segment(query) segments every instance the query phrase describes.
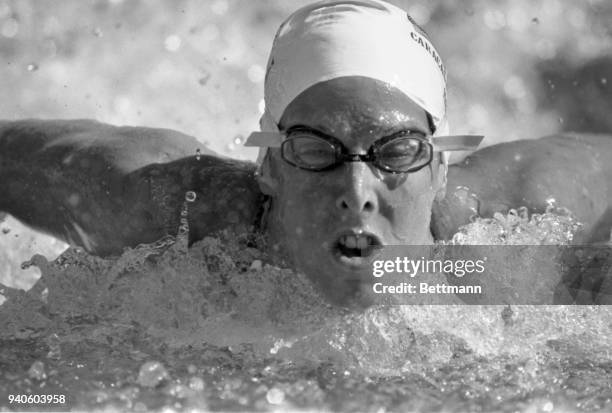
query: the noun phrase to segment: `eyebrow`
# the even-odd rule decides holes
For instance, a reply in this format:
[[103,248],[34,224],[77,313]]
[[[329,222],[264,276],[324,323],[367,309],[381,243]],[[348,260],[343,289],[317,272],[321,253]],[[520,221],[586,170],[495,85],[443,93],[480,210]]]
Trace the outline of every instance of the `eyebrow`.
[[[378,139],[394,135],[399,133],[412,131],[422,133],[426,135],[433,135],[436,129],[432,118],[428,113],[427,116],[428,128],[424,128],[416,122],[409,121],[387,126],[388,125],[377,125],[370,129],[377,133],[376,134],[376,139]],[[338,137],[330,131],[328,127],[320,123],[313,126],[305,124],[299,124],[293,125],[287,128],[282,128],[286,131],[289,131],[293,129],[300,128],[308,129],[331,137]]]
[[407,125],[409,124],[402,124],[400,125],[395,125],[385,129],[381,131],[380,136],[381,138],[390,136],[404,132],[418,132],[428,136],[431,132],[420,126],[415,124]]

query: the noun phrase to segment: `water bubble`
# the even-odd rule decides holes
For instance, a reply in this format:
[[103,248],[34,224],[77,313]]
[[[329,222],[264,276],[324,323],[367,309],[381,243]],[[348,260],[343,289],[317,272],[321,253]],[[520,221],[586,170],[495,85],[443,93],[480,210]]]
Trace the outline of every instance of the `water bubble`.
[[193,377],[189,379],[189,388],[195,391],[200,391],[204,390],[205,386],[204,380],[199,377]]
[[103,37],[103,31],[98,27],[97,27],[92,30],[92,34],[96,37]]
[[26,66],[27,70],[31,72],[36,71],[38,70],[39,66],[35,63],[31,63]]
[[196,151],[196,159],[198,162],[201,158],[201,150],[198,148]]
[[178,51],[178,50],[181,46],[182,40],[178,35],[174,34],[169,36],[164,40],[164,46],[167,51],[174,52]]
[[236,148],[235,144],[232,142],[233,143],[229,143],[226,147],[227,150],[230,151],[234,151]]
[[541,23],[540,22],[538,17],[533,17],[531,21],[533,22],[531,23],[537,24]]
[[137,381],[141,386],[145,387],[149,387],[153,388],[158,386],[161,383],[169,378],[169,374],[165,368],[162,364],[156,361],[150,361],[143,364],[140,368]]
[[61,351],[60,340],[58,335],[54,333],[54,334],[50,335],[46,340],[46,342],[49,348],[49,352],[47,354],[47,358],[57,360],[61,358]]
[[285,396],[285,393],[281,390],[275,387],[271,389],[266,393],[266,398],[268,402],[269,403],[275,405],[281,404],[284,400]]
[[541,410],[544,412],[552,412],[554,408],[554,404],[552,402],[548,401],[542,406]]
[[258,109],[260,114],[263,114],[265,110],[265,100],[263,99],[261,99],[258,104]]
[[265,76],[265,71],[263,67],[257,64],[253,64],[255,65],[251,65],[247,71],[247,75],[249,79],[252,83],[258,83],[263,81]]
[[2,231],[3,234],[7,234],[12,230],[9,228],[3,228]]
[[600,81],[602,85],[606,85],[607,83],[607,78],[603,77]]
[[258,271],[262,269],[262,261],[260,260],[254,260],[251,264],[249,269],[254,271]]
[[242,135],[238,135],[234,138],[233,142],[234,144],[239,145],[243,142],[243,138]]
[[43,362],[38,360],[31,365],[31,366],[28,371],[28,376],[33,379],[38,380],[45,380],[47,377],[45,370],[45,366]]
[[47,304],[48,302],[48,296],[49,292],[48,288],[45,288],[41,293],[41,299],[43,303]]
[[195,192],[193,191],[187,191],[185,196],[185,200],[188,202],[193,202],[195,201],[197,196]]

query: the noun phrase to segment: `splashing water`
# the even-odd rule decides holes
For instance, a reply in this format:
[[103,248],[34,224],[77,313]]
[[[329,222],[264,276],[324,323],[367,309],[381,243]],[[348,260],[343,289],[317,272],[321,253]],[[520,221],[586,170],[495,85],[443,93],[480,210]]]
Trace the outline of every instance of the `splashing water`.
[[[177,236],[129,249],[117,258],[101,259],[73,247],[52,262],[37,254],[28,264],[41,268],[41,278],[29,292],[1,287],[7,300],[0,308],[0,353],[5,366],[0,373],[0,394],[35,393],[42,383],[47,391],[68,394],[69,408],[233,410],[320,409],[339,411],[585,411],[610,410],[612,395],[611,307],[577,306],[377,306],[356,312],[330,306],[304,275],[270,265],[270,259],[246,236],[224,232],[188,247],[189,204],[195,200],[195,192],[186,192]],[[569,212],[551,205],[545,213],[530,216],[524,208],[488,219],[477,218],[453,237],[453,244],[525,244],[568,243],[578,225]]]

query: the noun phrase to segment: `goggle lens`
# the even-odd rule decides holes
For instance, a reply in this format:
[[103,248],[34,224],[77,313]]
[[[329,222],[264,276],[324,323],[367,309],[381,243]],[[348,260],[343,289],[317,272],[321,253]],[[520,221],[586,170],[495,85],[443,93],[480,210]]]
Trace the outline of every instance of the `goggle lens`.
[[415,171],[425,166],[431,162],[433,150],[430,144],[423,138],[411,137],[407,136],[405,137],[397,137],[388,141],[377,147],[377,149],[374,153],[374,163],[380,168],[390,172],[401,173]]
[[337,163],[336,149],[333,144],[321,138],[305,134],[299,134],[284,141],[281,147],[282,158],[289,163],[300,168],[309,170],[318,171],[327,169]]
[[307,132],[299,132],[291,133],[281,146],[281,154],[284,160],[290,164],[299,168],[312,171],[321,171],[334,168],[344,162],[351,161],[360,161],[371,162],[378,168],[386,172],[397,173],[413,172],[429,164],[433,157],[433,146],[422,136],[401,136],[384,138],[374,143],[366,155],[355,155],[349,154],[341,142],[333,142],[325,138],[319,137]]

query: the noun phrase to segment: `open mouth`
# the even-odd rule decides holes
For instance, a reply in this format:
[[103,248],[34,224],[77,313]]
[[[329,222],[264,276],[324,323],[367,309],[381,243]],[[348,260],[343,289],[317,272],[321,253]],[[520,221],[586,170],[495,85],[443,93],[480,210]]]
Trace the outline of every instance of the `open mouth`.
[[338,236],[334,246],[334,252],[336,257],[342,262],[356,265],[361,264],[363,260],[371,256],[382,244],[379,238],[372,234],[363,232],[352,231],[348,231]]

